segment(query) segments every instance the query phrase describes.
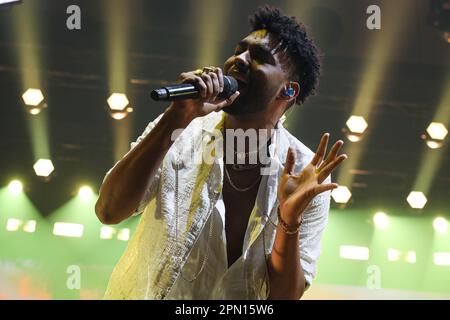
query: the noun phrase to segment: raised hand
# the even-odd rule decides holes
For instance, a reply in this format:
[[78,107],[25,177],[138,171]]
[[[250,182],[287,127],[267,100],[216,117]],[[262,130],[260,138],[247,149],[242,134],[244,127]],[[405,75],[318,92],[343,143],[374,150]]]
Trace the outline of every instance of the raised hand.
[[318,147],[316,153],[310,163],[299,173],[293,173],[295,162],[295,154],[290,147],[288,151],[285,168],[279,186],[278,193],[278,197],[280,205],[280,213],[282,218],[286,223],[294,228],[300,224],[302,219],[303,213],[314,197],[323,192],[337,188],[338,184],[334,183],[324,184],[322,183],[339,164],[347,158],[346,154],[337,155],[343,144],[342,140],[337,141],[333,146],[328,155],[324,160],[330,135],[326,132],[322,137]]
[[177,101],[171,103],[176,107],[193,114],[196,117],[204,116],[214,111],[218,111],[227,106],[231,105],[239,95],[239,91],[236,91],[232,96],[224,100],[217,97],[223,91],[224,83],[222,70],[218,67],[205,67],[205,68],[194,71],[185,72],[180,74],[179,81],[181,83],[190,83],[194,84],[199,88],[200,96],[198,99],[189,99]]

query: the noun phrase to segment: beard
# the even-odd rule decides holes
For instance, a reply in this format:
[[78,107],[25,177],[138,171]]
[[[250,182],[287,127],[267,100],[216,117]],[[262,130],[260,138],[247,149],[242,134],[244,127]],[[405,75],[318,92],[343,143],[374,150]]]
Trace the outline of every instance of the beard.
[[232,104],[221,109],[228,114],[236,116],[243,115],[248,115],[261,112],[265,110],[271,101],[274,93],[269,90],[265,87],[261,88],[256,88],[250,84],[250,85],[241,91],[239,88],[240,94],[235,100]]

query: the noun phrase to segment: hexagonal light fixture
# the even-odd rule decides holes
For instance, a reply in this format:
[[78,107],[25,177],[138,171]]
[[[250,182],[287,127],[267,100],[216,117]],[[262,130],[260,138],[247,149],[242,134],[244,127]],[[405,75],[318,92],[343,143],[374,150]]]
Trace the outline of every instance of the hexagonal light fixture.
[[44,101],[44,97],[41,90],[33,88],[28,88],[25,92],[22,96],[22,97],[26,111],[32,115],[36,115],[40,113],[43,109],[47,108],[47,104]]
[[363,137],[363,135],[366,130],[368,126],[368,124],[364,118],[365,117],[352,115],[347,121],[346,124],[346,128],[343,128],[342,132],[343,131],[349,141],[353,142],[357,142],[361,140]]
[[347,120],[346,124],[351,133],[357,133],[362,134],[367,129],[368,125],[366,121],[363,116],[357,116],[353,115]]
[[37,176],[46,177],[47,177],[54,171],[54,167],[52,161],[48,159],[39,159],[34,165],[33,167]]
[[426,130],[430,137],[435,140],[444,140],[448,133],[448,131],[445,125],[441,123],[437,122],[432,122],[428,127]]
[[334,200],[336,203],[345,204],[348,202],[351,197],[351,193],[349,189],[345,186],[338,186],[337,188],[332,191],[331,195]]
[[22,97],[25,104],[31,106],[38,106],[44,99],[44,97],[40,89],[30,88],[23,93]]
[[408,195],[407,200],[407,201],[412,208],[417,209],[422,209],[425,205],[427,203],[427,199],[423,192],[417,191],[413,191]]
[[421,136],[423,140],[425,140],[426,143],[429,148],[433,149],[437,149],[442,147],[445,139],[448,134],[448,131],[446,127],[443,123],[436,122],[432,122],[427,128],[425,133]]
[[108,99],[107,101],[109,106],[109,113],[112,118],[116,120],[120,120],[125,118],[129,113],[133,111],[133,110],[134,109],[129,106],[129,100],[128,100],[126,95],[122,93],[113,93]]
[[128,106],[129,102],[126,95],[121,93],[113,93],[107,100],[109,107],[113,110],[122,111]]

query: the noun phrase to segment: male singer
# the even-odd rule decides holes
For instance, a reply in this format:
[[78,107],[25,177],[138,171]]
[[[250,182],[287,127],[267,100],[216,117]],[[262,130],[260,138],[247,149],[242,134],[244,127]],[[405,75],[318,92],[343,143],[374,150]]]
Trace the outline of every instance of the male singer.
[[[106,299],[300,299],[315,275],[322,233],[327,222],[331,190],[338,186],[330,181],[330,174],[347,156],[338,154],[343,142],[337,141],[326,156],[329,135],[324,133],[315,154],[282,127],[280,119],[287,109],[296,103],[301,104],[315,92],[320,74],[320,61],[317,49],[302,24],[269,5],[260,8],[250,17],[252,32],[238,43],[234,53],[225,63],[223,68],[209,67],[181,74],[179,82],[195,84],[200,94],[199,98],[174,101],[167,108],[164,113],[151,122],[129,151],[107,174],[101,187],[95,210],[100,221],[106,224],[114,224],[141,213],[140,221],[126,251],[113,271],[106,293]],[[245,152],[229,149],[226,134],[223,139],[209,139],[214,131],[225,132],[224,129],[237,132],[267,129],[270,133],[265,141],[258,138],[258,144],[245,143]],[[245,159],[244,163],[224,161],[217,151],[214,163],[195,163],[188,155],[197,152],[199,143],[214,144],[218,140],[224,145],[224,152],[232,155],[232,160]],[[238,91],[225,100],[216,97],[223,90],[223,74],[231,76],[238,80]],[[269,163],[247,161],[262,143],[269,156]],[[278,169],[270,174],[262,174],[268,166]],[[185,129],[174,139],[173,132],[180,128]]]

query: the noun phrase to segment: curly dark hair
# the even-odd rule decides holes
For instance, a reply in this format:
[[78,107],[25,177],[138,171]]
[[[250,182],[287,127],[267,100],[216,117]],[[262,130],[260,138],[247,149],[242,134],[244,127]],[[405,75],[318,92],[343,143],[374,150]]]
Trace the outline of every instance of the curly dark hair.
[[279,41],[281,42],[280,46],[277,50],[286,50],[290,64],[288,72],[290,80],[299,82],[300,86],[300,92],[295,103],[304,103],[309,96],[315,95],[318,86],[321,69],[320,54],[312,39],[308,36],[304,25],[297,21],[295,17],[289,17],[285,15],[277,8],[267,5],[265,5],[258,8],[256,12],[249,17],[252,32],[261,29],[265,29]]

